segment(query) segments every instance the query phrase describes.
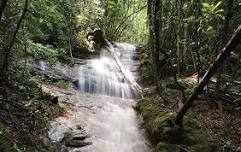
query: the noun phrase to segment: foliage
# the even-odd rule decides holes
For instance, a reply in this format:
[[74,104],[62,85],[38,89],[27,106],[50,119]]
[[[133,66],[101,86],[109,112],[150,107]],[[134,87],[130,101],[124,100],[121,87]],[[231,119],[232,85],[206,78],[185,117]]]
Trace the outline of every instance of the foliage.
[[16,70],[10,70],[9,72],[8,81],[11,87],[12,87],[16,90],[21,94],[21,97],[26,98],[30,98],[35,96],[36,92],[38,92],[38,80],[34,79],[32,75],[30,74],[29,70],[25,69],[25,70],[19,68]]
[[224,18],[224,14],[223,16],[224,11],[221,7],[220,9],[222,3],[220,0],[217,4],[213,3],[210,4],[207,2],[202,3],[202,13],[203,17],[201,18],[200,23],[199,31],[203,31],[201,32],[207,34],[208,37],[212,37],[216,36],[217,32],[218,29],[217,29],[220,24]]
[[0,136],[3,135],[4,131],[4,129],[2,128],[0,128]]
[[28,53],[34,57],[38,59],[48,59],[52,61],[57,61],[57,59],[63,56],[65,52],[64,51],[63,49],[57,49],[50,45],[45,45],[45,46],[39,43],[34,43],[30,41],[28,41],[26,48],[27,48],[26,51]]
[[[160,63],[165,63],[167,59],[165,53],[168,54],[168,60],[178,73],[179,76],[185,76],[197,73],[201,77],[209,66],[215,59],[222,48],[227,42],[233,32],[241,22],[240,17],[240,12],[241,8],[239,0],[233,0],[232,2],[233,6],[231,6],[229,1],[217,0],[189,1],[173,0],[169,1],[161,1],[162,7],[160,11],[161,17],[159,21],[161,26],[159,33],[160,33],[160,43],[161,51],[156,55]],[[150,58],[146,59],[151,61],[152,64],[152,56],[154,53],[153,48],[155,40],[154,41],[150,33],[149,37],[150,43],[149,51],[146,51],[146,55]],[[163,70],[167,64],[160,65],[157,63],[157,68],[158,66],[160,75],[169,75],[170,70],[168,71]],[[154,19],[153,13],[148,12],[150,17],[149,22],[149,30],[153,30],[154,26],[153,18]],[[148,4],[153,11],[154,7],[153,3]],[[229,20],[226,16],[231,13],[231,19]],[[227,29],[224,31],[225,24],[228,24]],[[229,7],[231,7],[231,12],[229,11]],[[227,36],[223,35],[227,32]],[[179,66],[180,72],[178,69]]]
[[115,41],[119,40],[120,41],[127,41],[137,43],[142,43],[147,42],[147,38],[148,30],[146,30],[146,21],[147,23],[146,16],[146,8],[145,3],[139,0],[135,0],[131,1],[127,0],[107,0],[104,4],[104,9],[103,7],[104,13],[101,20],[97,23],[99,27],[103,29],[105,32],[108,38]]
[[185,91],[187,94],[191,94],[193,91],[194,93],[194,91],[196,88],[198,84],[195,82],[190,81],[192,80],[183,79],[179,79],[178,81],[182,87],[183,86],[185,89],[186,87]]

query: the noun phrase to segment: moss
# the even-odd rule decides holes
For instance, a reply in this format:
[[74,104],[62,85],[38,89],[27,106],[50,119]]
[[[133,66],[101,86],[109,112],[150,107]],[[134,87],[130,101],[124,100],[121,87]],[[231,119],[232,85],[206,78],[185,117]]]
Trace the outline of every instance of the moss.
[[60,88],[65,89],[67,89],[69,86],[69,81],[64,80],[60,80],[55,83],[53,84]]
[[[171,126],[171,122],[176,115],[175,113],[169,112],[171,113],[161,114],[163,115],[158,115],[152,119],[152,120],[149,125],[150,125],[151,129],[153,135],[156,136],[157,139],[162,140],[169,140],[169,138],[173,132],[177,132],[178,128],[173,127]],[[173,138],[175,138],[174,136]]]
[[186,93],[190,94],[194,91],[198,84],[196,82],[186,79],[179,79],[178,81],[180,85],[184,87],[185,88],[186,88],[185,92],[186,90]]
[[184,118],[184,128],[180,128],[175,125],[174,121],[176,116],[176,112],[170,112],[160,111],[161,108],[158,102],[153,98],[147,98],[140,101],[137,106],[139,110],[143,117],[144,122],[144,126],[145,126],[147,131],[156,143],[160,143],[157,146],[157,152],[169,152],[182,151],[182,147],[184,146],[186,150],[195,152],[202,151],[206,152],[211,151],[209,147],[210,147],[207,139],[204,125],[195,119],[187,117]]
[[164,142],[160,142],[160,144],[159,142],[155,151],[156,152],[179,152],[180,151],[177,145],[173,144],[169,144]]
[[160,110],[159,103],[153,98],[146,98],[145,100],[141,100],[138,104],[137,106],[139,110],[143,117],[147,131],[153,138],[155,141],[164,140],[168,140],[169,136],[171,136],[172,132],[176,132],[178,128],[176,128],[169,125],[171,125],[171,121],[175,118],[176,114],[177,113],[171,112],[161,112]]

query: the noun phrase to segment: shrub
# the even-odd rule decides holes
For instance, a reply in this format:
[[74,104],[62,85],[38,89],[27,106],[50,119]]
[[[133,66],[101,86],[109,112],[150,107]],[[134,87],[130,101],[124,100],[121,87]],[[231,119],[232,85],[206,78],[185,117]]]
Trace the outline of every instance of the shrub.
[[57,59],[63,56],[65,52],[63,49],[58,49],[58,50],[52,46],[50,45],[43,45],[39,43],[33,43],[32,41],[28,41],[27,43],[27,47],[26,52],[27,53],[38,59],[46,59],[52,61],[57,61]]

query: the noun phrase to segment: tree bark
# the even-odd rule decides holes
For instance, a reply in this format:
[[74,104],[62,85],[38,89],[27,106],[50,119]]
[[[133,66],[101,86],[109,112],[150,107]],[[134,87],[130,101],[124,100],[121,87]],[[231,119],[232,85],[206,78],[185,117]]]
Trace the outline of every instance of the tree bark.
[[1,4],[0,11],[0,21],[1,23],[2,16],[5,8],[7,4],[8,0],[3,0]]
[[115,60],[120,70],[124,77],[128,84],[129,83],[131,87],[131,88],[139,92],[140,93],[142,93],[142,89],[140,85],[133,79],[131,78],[125,69],[123,65],[120,61],[117,54],[116,53],[112,44],[107,40],[106,41],[108,47],[108,51],[109,50],[112,56]]
[[27,12],[28,6],[28,4],[29,0],[26,0],[25,3],[22,13],[22,14],[18,22],[15,30],[13,34],[13,36],[11,40],[9,45],[4,50],[5,56],[3,60],[3,64],[0,71],[0,75],[1,77],[7,68],[8,64],[8,62],[11,52],[11,50],[15,42],[15,40],[17,36],[19,30],[22,22]]
[[[224,25],[221,36],[222,38],[221,42],[222,42],[220,46],[223,47],[223,46],[227,41],[230,22],[230,21],[232,17],[233,4],[233,0],[229,0],[227,1],[226,2],[226,6],[225,4],[226,9],[225,9],[226,11]],[[220,70],[218,72],[217,77],[217,81],[215,91],[218,93],[222,87],[223,83],[223,78],[222,74],[224,71],[223,67],[222,69],[221,67]]]
[[226,47],[223,48],[216,60],[206,73],[202,80],[194,92],[189,98],[177,115],[175,121],[176,125],[182,126],[183,118],[184,116],[190,108],[195,100],[198,96],[203,90],[204,88],[209,82],[211,78],[217,71],[222,65],[225,60],[230,56],[231,52],[231,51],[235,50],[236,46],[240,43],[241,37],[241,24],[237,29],[235,33],[231,39],[226,46]]
[[177,0],[177,20],[178,18],[177,25],[177,33],[176,38],[177,36],[176,48],[177,46],[176,50],[177,70],[177,75],[180,76],[181,74],[181,56],[180,43],[181,39],[180,41],[181,24],[181,0]]
[[160,43],[161,43],[160,39],[161,23],[161,17],[162,11],[161,0],[155,0],[153,4],[154,13],[153,24],[154,28],[153,32],[154,38],[153,37],[154,42],[154,46],[152,51],[152,55],[153,67],[154,77],[158,93],[160,94],[161,88],[160,90],[159,79],[159,53],[161,50]]
[[[194,24],[194,44],[195,42],[194,49],[196,54],[197,60],[197,79],[198,83],[200,82],[201,68],[201,60],[199,50],[200,43],[199,45],[199,39],[200,35],[198,31],[199,25],[200,24],[199,21],[196,21]],[[199,20],[199,18],[201,14],[201,4],[200,0],[196,1],[198,2],[193,2],[193,6],[194,12],[195,20]]]

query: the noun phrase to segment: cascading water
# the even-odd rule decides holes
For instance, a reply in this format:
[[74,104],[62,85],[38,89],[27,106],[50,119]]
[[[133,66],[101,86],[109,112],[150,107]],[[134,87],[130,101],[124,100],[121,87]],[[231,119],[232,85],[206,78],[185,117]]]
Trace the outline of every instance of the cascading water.
[[[78,78],[79,82],[78,89],[84,92],[101,94],[104,95],[115,96],[123,98],[132,98],[136,96],[135,91],[126,81],[122,71],[116,63],[115,59],[111,55],[109,51],[105,49],[102,49],[99,59],[93,59],[88,61],[86,65],[80,66]],[[118,44],[115,50],[118,57],[124,66],[127,73],[128,78],[133,81],[135,81],[132,73],[128,70],[136,70],[137,65],[138,65],[137,61],[132,59],[136,56],[135,52],[135,46],[128,44]]]
[[125,71],[125,75],[123,73],[115,60],[108,50],[103,49],[99,59],[88,59],[85,65],[80,65],[77,72],[75,70],[75,79],[78,79],[77,87],[79,90],[74,95],[62,96],[62,100],[67,100],[73,105],[75,110],[70,112],[67,116],[58,118],[58,119],[52,122],[52,128],[49,132],[49,137],[54,141],[62,141],[64,134],[67,130],[77,130],[79,125],[89,134],[89,137],[84,140],[92,144],[79,148],[68,148],[68,151],[79,152],[79,151],[88,152],[149,152],[151,151],[147,141],[145,138],[144,133],[139,127],[138,119],[135,112],[132,107],[136,104],[134,99],[137,95],[137,93],[127,80],[135,82],[137,78],[138,74],[137,70],[138,66],[138,61],[136,60],[138,52],[136,52],[135,46],[128,44],[118,43],[115,52]]

